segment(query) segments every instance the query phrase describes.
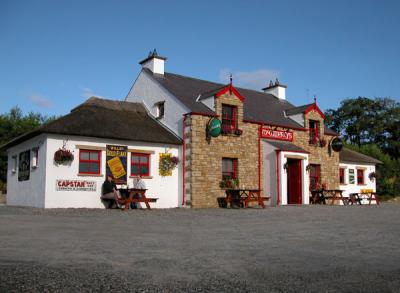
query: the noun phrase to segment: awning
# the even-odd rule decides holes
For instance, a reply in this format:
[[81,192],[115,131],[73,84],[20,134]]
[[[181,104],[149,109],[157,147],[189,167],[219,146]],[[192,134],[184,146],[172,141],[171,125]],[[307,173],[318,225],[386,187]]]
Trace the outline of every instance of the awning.
[[298,146],[297,146],[290,142],[279,141],[264,139],[263,141],[271,145],[277,149],[277,150],[289,152],[295,152],[309,154],[311,153],[307,151]]

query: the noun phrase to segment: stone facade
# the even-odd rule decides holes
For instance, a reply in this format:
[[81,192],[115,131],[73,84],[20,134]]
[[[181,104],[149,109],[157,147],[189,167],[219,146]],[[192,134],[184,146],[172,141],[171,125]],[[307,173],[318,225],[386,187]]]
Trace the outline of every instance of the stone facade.
[[[264,186],[262,170],[262,161],[259,169],[259,156],[263,157],[259,152],[259,124],[243,122],[243,103],[239,98],[229,92],[215,99],[215,111],[217,116],[221,117],[222,104],[238,106],[238,128],[244,132],[240,135],[221,135],[216,138],[206,138],[206,126],[212,117],[195,114],[187,115],[184,128],[186,149],[185,158],[185,182],[186,204],[196,208],[218,207],[217,198],[225,196],[225,191],[219,187],[219,183],[222,179],[222,158],[238,158],[238,175],[240,188],[258,189]],[[321,181],[327,184],[329,188],[339,188],[338,174],[339,158],[337,153],[329,153],[328,144],[323,148],[309,144],[309,131],[294,130],[294,139],[293,143],[310,152],[309,159],[311,164],[321,164]],[[305,116],[305,125],[307,129],[309,119],[318,120],[323,127],[323,121],[318,112],[312,111]],[[324,136],[322,126],[320,137],[325,137],[328,143],[332,137]],[[259,180],[259,170],[261,176]]]

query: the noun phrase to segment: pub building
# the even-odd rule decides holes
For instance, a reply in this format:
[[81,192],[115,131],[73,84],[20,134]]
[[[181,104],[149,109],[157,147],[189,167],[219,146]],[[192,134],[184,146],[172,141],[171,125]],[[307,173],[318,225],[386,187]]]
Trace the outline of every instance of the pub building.
[[[4,146],[8,152],[8,184],[7,203],[13,205],[24,205],[42,207],[79,207],[98,208],[103,207],[100,200],[101,185],[107,174],[122,176],[118,186],[130,186],[135,176],[140,175],[144,181],[151,197],[159,198],[154,208],[186,207],[201,208],[218,207],[218,198],[224,197],[226,188],[237,188],[251,190],[261,190],[261,194],[269,198],[266,205],[309,204],[310,190],[323,187],[328,190],[350,187],[342,181],[342,170],[346,164],[340,166],[340,140],[337,133],[324,125],[324,116],[315,99],[312,103],[296,107],[286,99],[286,86],[276,80],[259,91],[235,87],[231,77],[230,84],[222,84],[165,72],[165,57],[159,56],[155,50],[139,64],[143,66],[124,102],[92,98],[74,109],[67,115],[32,132],[15,139]],[[180,161],[174,169],[163,174],[160,168],[163,157],[178,156]],[[74,157],[66,163],[56,162],[57,154],[63,157],[65,151],[73,152]],[[357,165],[357,157],[353,156],[351,163]],[[362,164],[373,165],[377,162],[370,161]],[[367,180],[369,175],[365,171],[362,176]],[[108,156],[118,154],[118,159]]]

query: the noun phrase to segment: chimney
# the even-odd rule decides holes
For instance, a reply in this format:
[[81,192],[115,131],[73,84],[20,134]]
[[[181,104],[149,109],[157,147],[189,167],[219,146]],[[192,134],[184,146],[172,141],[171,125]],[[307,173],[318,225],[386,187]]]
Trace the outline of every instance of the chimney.
[[281,85],[277,77],[275,83],[272,82],[272,79],[270,82],[268,86],[268,87],[263,88],[262,90],[266,93],[274,95],[276,97],[281,100],[286,100],[286,96],[285,93],[287,86],[282,84]]
[[138,63],[143,67],[141,68],[146,68],[150,69],[153,73],[164,75],[164,66],[165,60],[168,58],[160,56],[159,56],[155,48],[154,50],[149,53],[148,57],[140,62]]

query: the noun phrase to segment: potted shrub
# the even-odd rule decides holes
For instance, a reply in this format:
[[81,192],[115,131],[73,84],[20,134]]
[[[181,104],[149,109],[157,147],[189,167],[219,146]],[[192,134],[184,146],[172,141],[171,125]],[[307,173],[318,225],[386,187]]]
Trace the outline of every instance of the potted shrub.
[[59,148],[54,154],[54,162],[58,165],[63,164],[67,164],[73,161],[74,157],[73,153],[70,151],[64,148]]
[[175,169],[179,162],[179,158],[175,156],[171,156],[170,154],[165,154],[162,156],[160,156],[159,165],[159,174],[162,176],[171,176],[172,171]]

